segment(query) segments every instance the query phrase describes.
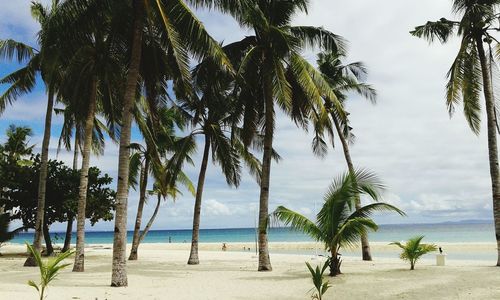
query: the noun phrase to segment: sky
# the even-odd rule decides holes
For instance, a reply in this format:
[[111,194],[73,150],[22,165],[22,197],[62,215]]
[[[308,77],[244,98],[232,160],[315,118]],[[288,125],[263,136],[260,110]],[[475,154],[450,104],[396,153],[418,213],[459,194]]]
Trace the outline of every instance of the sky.
[[[431,45],[408,34],[415,26],[442,17],[451,17],[451,0],[391,0],[377,1],[355,0],[312,0],[308,14],[297,14],[294,19],[293,24],[321,26],[350,40],[348,62],[363,61],[369,68],[368,81],[378,90],[378,103],[374,105],[354,95],[350,98],[347,105],[357,142],[350,148],[355,167],[366,168],[378,174],[387,187],[383,201],[396,205],[407,213],[406,218],[393,214],[376,215],[375,220],[382,224],[397,223],[427,223],[492,218],[492,205],[487,150],[486,127],[483,121],[481,134],[477,136],[470,131],[460,110],[451,119],[444,102],[446,74],[458,50],[458,40],[451,40],[446,46],[438,43]],[[271,172],[270,210],[281,204],[313,218],[329,185],[336,176],[347,170],[340,143],[323,159],[315,157],[311,150],[312,135],[298,128],[282,114],[278,114],[274,146],[284,159],[277,164],[273,164]],[[201,228],[218,228],[253,227],[258,207],[259,191],[258,185],[246,171],[239,189],[229,188],[216,165],[209,164],[203,198]],[[34,92],[21,98],[0,116],[0,141],[5,139],[3,132],[9,124],[30,125],[36,133],[31,139],[39,151],[43,133],[46,99],[43,86],[39,84]],[[0,1],[0,39],[10,38],[34,45],[38,28],[29,13],[29,0],[4,1]],[[163,203],[153,229],[191,229],[194,197],[185,190],[183,194],[173,202],[171,198]],[[213,37],[226,43],[235,41],[250,33],[241,29],[231,18],[212,11],[198,10],[197,14]],[[115,178],[118,165],[118,146],[108,141],[104,156],[91,158],[91,163]],[[72,153],[56,151],[62,118],[55,116],[50,147],[50,157],[60,159],[71,165]],[[138,192],[130,190],[127,228],[132,228],[137,206]],[[187,168],[186,172],[195,183],[197,177],[202,148],[195,157],[196,166]],[[17,68],[16,64],[0,61],[0,78]],[[101,222],[87,230],[112,230],[114,222]],[[151,215],[155,203],[152,198],[145,211],[146,219]],[[315,62],[315,51],[305,51],[304,56],[311,62]],[[51,230],[64,230],[64,224],[54,224]],[[140,142],[140,137],[135,135],[135,140]],[[1,93],[7,86],[0,86]]]

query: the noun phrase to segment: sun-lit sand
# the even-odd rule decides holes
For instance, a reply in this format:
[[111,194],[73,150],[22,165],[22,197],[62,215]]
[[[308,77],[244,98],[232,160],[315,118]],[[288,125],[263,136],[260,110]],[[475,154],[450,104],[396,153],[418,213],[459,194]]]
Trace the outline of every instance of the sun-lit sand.
[[[310,255],[284,254],[272,254],[273,272],[256,272],[257,262],[253,252],[241,252],[244,246],[253,248],[253,244],[239,244],[231,243],[227,252],[220,251],[220,244],[202,244],[200,253],[201,265],[189,267],[186,263],[189,253],[189,244],[141,244],[139,261],[128,262],[129,287],[125,288],[109,288],[111,265],[111,245],[91,245],[86,250],[86,273],[71,273],[71,267],[65,270],[49,289],[47,299],[186,299],[310,299],[311,281],[304,262],[316,263]],[[433,254],[418,263],[415,271],[409,271],[407,264],[397,258],[378,258],[372,262],[362,262],[359,258],[345,257],[342,265],[343,275],[329,280],[333,286],[324,299],[500,299],[500,270],[490,261],[472,261],[448,260],[445,267],[436,267]],[[25,283],[30,279],[37,280],[37,268],[23,268],[24,257],[20,256],[25,247],[18,245],[8,245],[1,248],[0,267],[0,299],[37,299],[36,291]],[[446,244],[447,251],[491,251],[493,244]],[[271,243],[271,250],[313,249],[313,243]],[[374,253],[394,250],[385,244],[373,243]]]

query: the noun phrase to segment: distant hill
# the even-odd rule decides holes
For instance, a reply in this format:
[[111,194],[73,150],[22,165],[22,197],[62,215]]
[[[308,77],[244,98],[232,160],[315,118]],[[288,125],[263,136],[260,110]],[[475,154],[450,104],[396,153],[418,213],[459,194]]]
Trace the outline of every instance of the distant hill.
[[470,219],[468,220],[450,221],[438,223],[439,224],[492,224],[494,220],[490,219]]

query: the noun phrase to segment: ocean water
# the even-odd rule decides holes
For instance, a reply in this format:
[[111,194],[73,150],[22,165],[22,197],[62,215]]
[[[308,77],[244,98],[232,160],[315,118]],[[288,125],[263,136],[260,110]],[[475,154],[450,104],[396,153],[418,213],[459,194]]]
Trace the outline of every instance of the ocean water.
[[[417,235],[425,235],[425,242],[446,243],[495,242],[494,227],[492,223],[482,223],[480,224],[415,224],[393,225],[380,225],[379,230],[369,234],[371,241],[378,242],[382,242],[401,241]],[[232,229],[200,229],[200,242],[210,242],[214,243],[231,242],[254,242],[256,237],[256,233],[254,228],[236,228]],[[169,238],[172,243],[191,242],[191,230],[151,230],[146,237],[144,243],[169,243]],[[309,237],[301,233],[293,231],[287,228],[271,228],[269,234],[269,242],[308,242],[312,241]],[[111,244],[113,241],[113,232],[109,231],[90,231],[86,233],[86,244]],[[16,243],[32,242],[33,238],[33,232],[19,233],[11,242]],[[51,233],[52,239],[60,244],[64,238],[64,232],[58,232],[56,233]],[[132,231],[128,231],[128,241],[132,242]],[[76,243],[76,234],[73,234],[73,239],[72,243]]]
[[[378,231],[369,234],[370,241],[389,243],[393,241],[403,241],[418,235],[425,235],[424,241],[438,244],[445,243],[495,243],[493,223],[473,224],[416,224],[394,225],[380,225]],[[236,228],[232,229],[200,229],[200,242],[221,243],[244,242],[254,244],[256,239],[256,232],[254,228]],[[169,239],[173,243],[191,243],[191,230],[151,230],[143,242],[148,243],[168,243]],[[269,234],[269,242],[313,242],[309,237],[301,233],[293,231],[287,228],[271,228]],[[450,253],[443,247],[450,260],[469,260],[496,261],[496,249],[494,248],[479,252],[461,251],[463,252]],[[111,244],[113,240],[113,232],[109,231],[103,232],[91,231],[86,233],[86,244]],[[270,253],[280,253],[310,255],[327,255],[318,242],[316,248],[304,250],[271,250]],[[371,252],[374,258],[388,257],[395,258],[399,257],[399,249],[395,245],[393,250],[378,252],[375,250]],[[16,243],[33,242],[33,232],[18,234],[11,242]],[[64,232],[51,233],[52,240],[58,244],[62,244],[64,239]],[[342,249],[343,256],[359,257],[360,253],[347,249]],[[132,231],[128,231],[128,241],[132,242]],[[76,234],[73,234],[72,244],[76,243]],[[251,252],[255,251],[255,247],[251,247]],[[428,256],[430,260],[434,256]]]

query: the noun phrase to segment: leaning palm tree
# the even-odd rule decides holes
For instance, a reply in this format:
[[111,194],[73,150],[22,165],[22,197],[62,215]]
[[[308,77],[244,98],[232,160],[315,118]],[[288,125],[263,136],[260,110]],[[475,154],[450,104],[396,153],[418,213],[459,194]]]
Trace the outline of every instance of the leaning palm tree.
[[[63,109],[57,108],[53,111],[57,114],[63,115],[63,124],[62,126],[57,149],[58,153],[64,147],[66,151],[73,151],[73,160],[72,164],[74,170],[79,170],[78,163],[81,150],[83,147],[82,138],[83,134],[82,130],[84,121],[81,116],[80,112],[73,103],[62,100],[65,106]],[[97,116],[94,120],[94,128],[92,136],[92,152],[97,155],[103,154],[105,143],[104,133],[107,133],[115,141],[115,133],[109,130],[109,129]],[[72,212],[68,212],[67,220],[67,224],[65,236],[64,245],[61,251],[65,252],[69,250],[71,241],[73,224],[75,216]],[[72,146],[72,139],[74,140]]]
[[424,255],[437,250],[437,246],[433,244],[426,244],[420,243],[425,236],[417,236],[410,239],[404,244],[397,242],[393,242],[389,245],[395,245],[403,250],[400,256],[401,259],[406,260],[410,262],[410,270],[414,270],[416,262]]
[[[472,131],[476,134],[480,133],[481,114],[480,95],[482,90],[484,94],[487,123],[488,147],[490,174],[492,186],[493,209],[497,246],[497,266],[500,266],[500,173],[498,161],[497,134],[498,127],[494,94],[492,83],[492,60],[491,43],[498,42],[489,32],[496,32],[499,25],[498,17],[500,5],[500,0],[454,0],[452,8],[454,13],[461,15],[461,19],[457,21],[450,20],[443,18],[434,22],[428,22],[424,25],[416,27],[410,34],[419,37],[424,38],[431,42],[437,39],[442,43],[446,43],[451,37],[456,35],[461,38],[461,45],[458,53],[448,73],[449,80],[446,89],[446,102],[450,115],[454,113],[456,106],[462,102],[465,117]],[[489,55],[485,52],[485,47],[490,49]]]
[[264,136],[263,147],[262,172],[260,183],[259,214],[259,232],[258,236],[259,258],[258,271],[272,271],[269,255],[267,234],[271,164],[275,122],[275,103],[298,125],[307,128],[309,119],[317,122],[327,116],[322,97],[326,96],[341,113],[342,107],[331,88],[318,71],[306,60],[301,56],[301,52],[308,47],[319,47],[327,51],[344,48],[344,42],[342,38],[320,27],[304,26],[291,26],[292,17],[298,12],[307,12],[309,1],[253,0],[232,14],[242,27],[253,30],[255,34],[235,44],[245,55],[239,64],[238,79],[243,90],[248,90],[240,95],[245,109],[243,130],[245,145],[249,144],[259,126],[263,127]]
[[78,112],[83,115],[82,122],[82,166],[80,170],[80,176],[77,218],[77,237],[74,268],[74,272],[84,272],[85,219],[88,185],[88,176],[91,151],[96,130],[94,126],[97,112],[103,112],[105,116],[110,116],[111,124],[114,120],[114,112],[111,107],[116,103],[103,103],[112,99],[103,95],[111,95],[122,80],[122,58],[116,42],[118,40],[114,21],[105,11],[97,10],[97,13],[89,17],[87,11],[94,9],[101,8],[96,1],[83,2],[90,7],[81,7],[79,1],[73,3],[69,2],[62,6],[60,14],[64,16],[66,11],[72,12],[72,17],[70,23],[65,20],[52,22],[58,25],[64,25],[72,27],[84,26],[86,33],[80,35],[76,32],[69,30],[54,37],[54,42],[60,45],[64,53],[70,53],[61,86],[60,94],[74,103]]
[[[182,0],[167,1],[163,0],[133,0],[131,18],[132,22],[131,31],[131,41],[128,46],[130,55],[128,59],[127,70],[122,106],[121,129],[119,152],[117,196],[116,207],[111,286],[127,286],[126,261],[126,251],[127,231],[126,227],[127,215],[129,163],[132,116],[133,107],[137,97],[139,73],[141,63],[143,34],[148,20],[162,30],[162,42],[170,48],[177,67],[176,78],[188,83],[189,72],[188,51],[202,58],[205,54],[213,55],[221,64],[229,66],[229,62],[217,42],[211,38],[199,20],[195,18],[192,12]],[[206,5],[212,5],[229,9],[233,7],[237,1],[198,0],[200,1],[189,1]],[[114,10],[114,17],[121,17],[123,10]]]
[[377,201],[381,198],[381,193],[384,187],[375,175],[369,172],[362,170],[358,170],[353,173],[348,172],[335,179],[324,197],[325,201],[321,210],[317,213],[316,222],[312,221],[300,214],[282,206],[278,207],[273,213],[272,216],[294,230],[298,230],[310,236],[315,240],[324,243],[325,249],[330,252],[329,264],[330,266],[330,276],[335,276],[341,273],[340,267],[341,263],[339,251],[342,247],[354,247],[359,240],[361,236],[369,230],[377,230],[378,226],[370,217],[375,211],[393,211],[398,213],[404,215],[402,211],[395,207],[389,204],[379,202],[363,206],[356,210],[357,194],[365,195]]
[[[346,56],[344,52],[336,51],[334,52],[325,52],[318,54],[318,68],[326,79],[334,91],[338,99],[344,103],[347,99],[348,93],[355,93],[370,100],[372,103],[376,103],[376,91],[369,85],[363,82],[367,74],[367,70],[362,62],[355,62],[344,65],[342,59]],[[354,138],[347,118],[341,119],[334,106],[330,106],[330,113],[336,132],[337,136],[341,142],[344,155],[349,172],[354,173],[355,169],[349,149],[349,144],[353,142]],[[371,261],[372,259],[369,243],[367,235],[361,235],[362,260]],[[359,194],[356,203],[356,207],[358,210],[361,206]],[[323,139],[318,136],[315,141],[321,143]],[[329,105],[328,101],[324,104]]]
[[[183,143],[183,138],[178,138],[175,133],[176,128],[184,129],[184,122],[174,108],[161,107],[155,113],[157,120],[153,120],[153,115],[144,101],[139,101],[141,105],[137,105],[134,117],[136,122],[145,142],[145,146],[137,143],[131,144],[132,154],[130,160],[130,172],[129,181],[132,187],[139,186],[139,199],[129,260],[137,260],[138,256],[138,249],[143,233],[140,232],[144,207],[147,199],[147,189],[149,176],[158,172],[169,170],[170,177],[164,180],[171,179],[171,183],[177,181],[179,175],[186,179],[180,168],[170,168],[173,166],[167,163],[167,166],[163,166],[169,155],[176,155],[178,151],[188,151],[183,153],[184,160],[191,160],[190,156],[194,151],[194,146],[179,149],[178,145]],[[189,182],[188,187],[193,187]]]
[[[135,248],[132,248],[131,255],[135,255],[137,260],[137,254],[139,246],[146,236],[151,228],[158,214],[162,199],[166,201],[169,197],[175,201],[177,197],[181,193],[178,185],[183,185],[190,193],[194,195],[195,191],[193,184],[187,176],[183,172],[179,172],[176,174],[172,174],[172,170],[170,170],[167,163],[161,164],[152,169],[155,180],[153,188],[149,193],[151,195],[156,195],[157,199],[153,213],[143,230],[139,232],[135,244]],[[176,178],[174,183],[172,178]],[[148,200],[146,197],[144,201]]]
[[[50,9],[46,8],[39,2],[32,2],[31,9],[32,15],[40,25],[41,29],[38,34],[38,43],[40,47],[38,50],[22,43],[11,40],[4,40],[0,41],[0,56],[12,59],[15,53],[19,62],[23,63],[27,60],[26,66],[6,76],[0,80],[0,83],[11,85],[0,98],[0,110],[3,111],[7,104],[11,103],[21,95],[32,91],[35,85],[37,73],[41,74],[42,79],[45,84],[48,96],[41,153],[41,160],[39,180],[37,208],[35,231],[33,246],[36,251],[41,251],[42,245],[43,230],[45,207],[45,197],[47,174],[48,154],[48,150],[51,133],[52,113],[58,85],[60,81],[60,53],[57,46],[50,44],[43,37],[51,31],[58,30],[58,28],[48,26],[50,20],[57,11],[60,4],[58,0],[54,0]],[[36,266],[36,262],[31,254],[25,262],[24,266]]]
[[234,124],[238,120],[241,113],[233,94],[234,81],[232,75],[222,68],[211,58],[207,58],[193,69],[192,74],[194,85],[198,93],[183,103],[182,108],[192,115],[192,123],[194,128],[190,135],[193,139],[196,135],[203,135],[204,139],[203,153],[198,178],[193,217],[192,241],[188,264],[193,265],[199,264],[198,247],[201,215],[202,197],[210,153],[214,164],[219,165],[228,185],[238,187],[241,179],[241,159],[249,166],[250,172],[259,177],[261,170],[260,162],[242,144]]

